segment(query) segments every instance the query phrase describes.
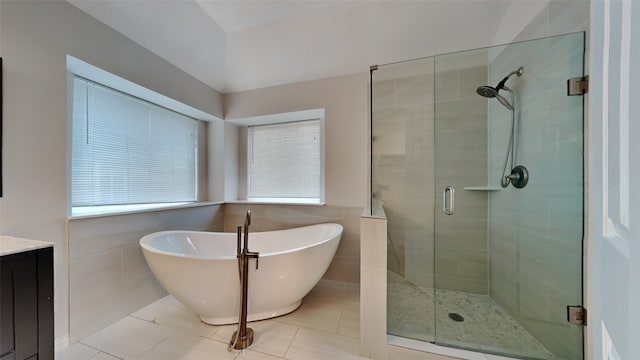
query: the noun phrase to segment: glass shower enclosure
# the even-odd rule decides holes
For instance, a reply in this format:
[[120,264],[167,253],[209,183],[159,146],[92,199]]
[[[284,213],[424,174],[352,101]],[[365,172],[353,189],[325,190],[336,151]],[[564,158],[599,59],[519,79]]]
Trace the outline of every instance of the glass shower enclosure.
[[387,324],[388,334],[464,349],[528,359],[583,359],[583,326],[568,322],[568,307],[582,308],[583,176],[583,96],[568,96],[567,80],[584,75],[584,33],[566,35],[442,55],[380,66],[372,74],[372,204],[384,208],[388,229]]

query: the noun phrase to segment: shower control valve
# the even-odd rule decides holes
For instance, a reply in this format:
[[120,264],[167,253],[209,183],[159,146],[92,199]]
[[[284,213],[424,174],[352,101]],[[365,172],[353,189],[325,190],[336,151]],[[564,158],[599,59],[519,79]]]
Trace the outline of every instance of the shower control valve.
[[505,176],[505,178],[509,179],[512,185],[516,188],[522,188],[526,186],[528,182],[529,178],[528,170],[523,165],[519,165],[513,168],[510,175]]

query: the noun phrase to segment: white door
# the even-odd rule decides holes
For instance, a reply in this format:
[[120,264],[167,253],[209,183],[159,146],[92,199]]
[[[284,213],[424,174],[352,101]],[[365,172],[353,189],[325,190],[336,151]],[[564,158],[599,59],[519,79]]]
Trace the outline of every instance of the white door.
[[589,153],[589,181],[587,197],[589,204],[589,241],[587,265],[588,291],[588,359],[634,360],[640,358],[640,0],[592,0],[591,5],[591,30],[589,116],[589,139],[587,146]]

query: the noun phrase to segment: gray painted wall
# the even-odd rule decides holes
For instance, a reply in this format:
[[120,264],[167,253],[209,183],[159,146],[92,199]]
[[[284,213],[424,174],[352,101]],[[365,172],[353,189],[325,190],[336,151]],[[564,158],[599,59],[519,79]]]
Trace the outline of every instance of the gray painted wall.
[[67,93],[66,54],[71,55],[121,77],[215,116],[222,117],[221,97],[219,93],[103,24],[63,1],[0,1],[0,53],[4,61],[4,141],[3,145],[4,195],[0,204],[0,233],[54,242],[56,338],[61,339],[69,333],[69,306],[67,216]]

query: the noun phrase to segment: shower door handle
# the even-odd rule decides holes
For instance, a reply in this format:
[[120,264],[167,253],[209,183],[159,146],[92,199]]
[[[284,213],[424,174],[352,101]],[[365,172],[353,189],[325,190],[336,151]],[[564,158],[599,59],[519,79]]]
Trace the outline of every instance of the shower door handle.
[[443,212],[447,215],[452,215],[455,211],[455,191],[453,187],[452,186],[448,186],[444,188],[443,195]]

